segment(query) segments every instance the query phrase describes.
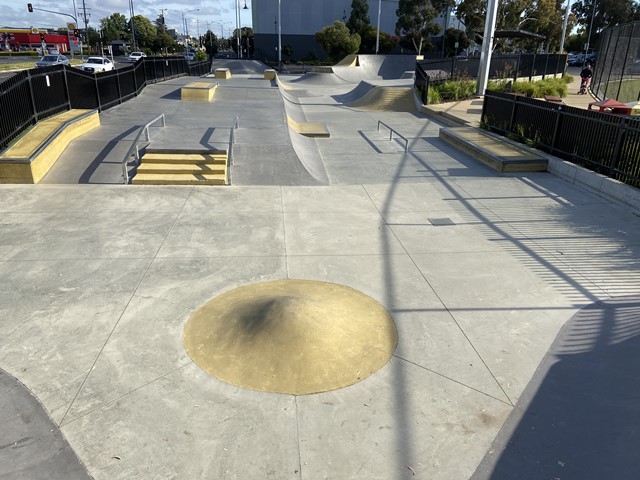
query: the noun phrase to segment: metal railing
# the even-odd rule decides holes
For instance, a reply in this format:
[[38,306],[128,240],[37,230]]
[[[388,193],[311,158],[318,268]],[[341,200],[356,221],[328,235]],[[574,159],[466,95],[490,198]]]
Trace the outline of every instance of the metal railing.
[[239,118],[240,117],[236,116],[230,130],[229,142],[228,153],[228,167],[233,164],[233,146],[235,143],[235,132],[239,127]]
[[487,90],[484,97],[482,117],[482,123],[491,131],[520,140],[539,149],[570,162],[636,187],[640,187],[640,118],[602,113],[525,97]]
[[150,136],[149,127],[154,123],[162,119],[162,127],[166,127],[165,115],[162,113],[140,128],[135,138],[122,162],[124,184],[128,184],[130,179],[128,172],[128,164],[132,155],[135,156],[136,164],[136,168],[140,162],[139,150],[138,146],[142,135],[146,134],[145,141],[150,142]]
[[394,132],[397,136],[405,141],[405,147],[404,152],[407,153],[408,149],[408,139],[392,128],[383,122],[382,121],[378,121],[377,130],[380,131],[380,126],[382,125],[390,130],[389,139],[390,142],[393,138],[393,137]]

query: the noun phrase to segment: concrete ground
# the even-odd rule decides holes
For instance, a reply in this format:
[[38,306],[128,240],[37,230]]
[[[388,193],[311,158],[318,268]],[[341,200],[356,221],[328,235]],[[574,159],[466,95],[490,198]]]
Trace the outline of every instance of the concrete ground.
[[[571,479],[606,470],[612,479],[634,478],[634,430],[625,430],[628,449],[613,441],[622,429],[604,429],[613,447],[581,454],[569,440],[602,427],[615,409],[630,413],[615,419],[637,418],[637,360],[627,341],[638,333],[635,296],[620,315],[610,315],[640,288],[640,221],[635,211],[548,173],[498,174],[438,139],[439,124],[418,113],[358,111],[326,100],[330,86],[317,91],[318,101],[296,106],[309,122],[325,122],[332,137],[291,141],[285,127],[285,104],[273,84],[252,73],[223,80],[211,104],[185,104],[175,96],[180,86],[193,80],[183,78],[148,86],[140,96],[101,114],[104,126],[71,145],[43,185],[0,185],[2,224],[0,231],[0,367],[23,383],[35,395],[89,473],[96,479],[226,478],[259,479],[394,479],[545,478],[528,465],[542,462],[556,478]],[[398,350],[380,371],[356,385],[321,394],[297,396],[250,391],[226,384],[206,374],[189,358],[182,341],[183,328],[192,313],[222,292],[255,282],[288,278],[326,281],[353,287],[383,304],[395,318],[399,336]],[[160,187],[121,185],[121,162],[134,130],[161,111],[167,115],[167,127],[153,129],[151,146],[185,147],[224,144],[236,114],[241,120],[231,187]],[[580,408],[580,430],[563,431],[560,453],[548,445],[558,445],[551,413],[533,400],[542,399],[547,407],[570,392],[564,413]],[[1,459],[18,449],[16,431],[0,432],[0,478],[22,478]],[[550,369],[567,354],[550,348],[559,337],[585,354],[568,369]],[[409,148],[377,129],[379,119],[409,138]],[[547,435],[527,436],[529,415],[538,415]],[[575,329],[565,336],[557,336],[573,317]],[[607,351],[616,361],[598,362],[598,352]],[[590,381],[609,377],[611,389]],[[607,314],[588,316],[601,307]],[[604,369],[621,375],[602,375]]]

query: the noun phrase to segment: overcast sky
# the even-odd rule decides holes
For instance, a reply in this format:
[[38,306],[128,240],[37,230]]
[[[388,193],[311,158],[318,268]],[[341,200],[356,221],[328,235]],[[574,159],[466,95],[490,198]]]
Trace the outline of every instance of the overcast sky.
[[[217,35],[221,35],[221,27],[220,23],[224,24],[224,37],[229,36],[229,29],[233,30],[236,26],[235,13],[236,0],[133,0],[135,14],[145,16],[153,22],[161,13],[161,9],[165,9],[164,15],[168,28],[175,28],[180,34],[183,30],[182,23],[182,13],[199,8],[197,12],[185,13],[188,23],[189,34],[196,35],[199,26],[200,35],[205,33],[208,21],[211,30]],[[31,0],[34,10],[33,14],[28,12],[26,0],[0,0],[0,26],[22,28],[34,26],[42,28],[63,27],[72,19],[64,16],[38,11],[38,8],[74,15],[74,0]],[[100,19],[108,16],[115,12],[119,12],[129,18],[129,0],[84,0],[89,18],[88,26],[98,29]],[[251,10],[243,10],[244,0],[238,0],[241,8],[242,26],[251,26]],[[83,27],[82,14],[83,0],[75,0],[78,21]],[[251,1],[247,0],[247,6],[251,7]]]

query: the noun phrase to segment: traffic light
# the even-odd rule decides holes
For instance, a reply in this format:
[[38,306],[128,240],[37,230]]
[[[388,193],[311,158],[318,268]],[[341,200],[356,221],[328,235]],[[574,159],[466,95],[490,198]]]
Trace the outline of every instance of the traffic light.
[[74,29],[73,33],[74,37],[79,37],[79,31],[78,29]]
[[27,4],[28,10],[29,12],[33,13],[33,7],[31,3],[29,3]]
[[41,42],[45,42],[45,36],[42,32],[40,35]]

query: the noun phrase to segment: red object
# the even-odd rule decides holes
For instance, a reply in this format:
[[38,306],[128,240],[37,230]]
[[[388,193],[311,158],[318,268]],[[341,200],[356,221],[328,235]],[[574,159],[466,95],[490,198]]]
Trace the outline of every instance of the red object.
[[602,113],[606,113],[626,115],[630,115],[631,113],[632,107],[613,99],[606,99],[601,101],[589,103],[588,108],[590,111],[595,109],[591,107],[595,107]]

